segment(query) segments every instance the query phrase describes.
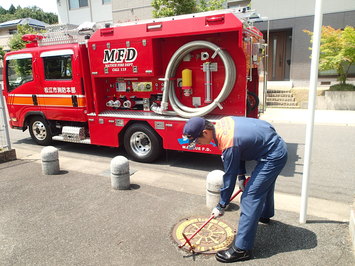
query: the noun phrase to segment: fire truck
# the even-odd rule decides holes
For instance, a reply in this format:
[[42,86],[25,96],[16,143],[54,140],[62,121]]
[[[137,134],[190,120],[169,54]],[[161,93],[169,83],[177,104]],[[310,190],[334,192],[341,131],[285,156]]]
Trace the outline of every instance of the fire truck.
[[[251,13],[242,8],[216,11],[178,16],[153,20],[129,22],[112,25],[108,24],[97,30],[85,28],[40,34],[23,35],[23,40],[28,42],[24,49],[7,53],[4,59],[4,93],[8,109],[10,127],[24,131],[28,128],[32,139],[39,145],[49,145],[53,140],[116,147],[123,146],[131,159],[143,162],[152,162],[160,156],[163,150],[187,151],[187,145],[182,139],[182,130],[187,119],[197,116],[202,116],[213,122],[225,116],[237,116],[258,117],[258,95],[259,73],[264,44],[261,32],[247,21]],[[214,145],[202,146],[197,145],[192,152],[218,154],[221,152]]]

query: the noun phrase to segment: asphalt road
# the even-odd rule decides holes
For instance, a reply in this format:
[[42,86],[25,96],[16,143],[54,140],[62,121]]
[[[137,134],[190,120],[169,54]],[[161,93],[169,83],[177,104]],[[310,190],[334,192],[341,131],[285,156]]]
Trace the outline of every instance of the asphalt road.
[[[213,256],[199,254],[195,256],[180,249],[172,238],[172,229],[180,221],[188,217],[208,217],[209,213],[205,205],[204,196],[148,185],[141,182],[132,186],[131,190],[113,190],[110,186],[109,178],[70,170],[63,170],[57,175],[47,176],[41,175],[41,167],[35,160],[21,159],[14,161],[0,164],[0,265],[161,265],[220,265]],[[354,260],[347,222],[338,222],[311,216],[306,224],[299,224],[296,213],[276,209],[275,218],[267,225],[259,224],[253,252],[253,260],[243,262],[243,265],[270,265],[274,266],[295,265],[354,266]],[[239,208],[237,203],[233,203],[233,208],[229,210],[219,219],[228,222],[233,229],[237,228],[239,216]],[[154,174],[150,173],[145,178],[150,178]],[[68,163],[63,164],[68,169]]]
[[[130,161],[132,190],[126,191],[115,191],[110,188],[109,167],[111,159],[118,155],[126,155],[122,149],[57,142],[53,143],[59,150],[61,174],[52,176],[42,176],[40,164],[40,152],[43,147],[33,143],[27,132],[11,130],[11,138],[19,160],[0,165],[0,203],[0,265],[189,265],[219,265],[212,256],[201,256],[194,257],[178,249],[171,235],[173,226],[183,218],[209,215],[210,210],[206,208],[203,195],[206,175],[209,171],[223,168],[219,156],[168,151],[164,157],[152,165]],[[282,201],[294,201],[298,207],[301,185],[303,161],[305,126],[300,124],[273,124],[287,142],[289,150],[289,160],[277,183],[276,192],[276,215],[270,225],[259,225],[254,248],[254,259],[242,265],[355,265],[349,231],[349,208],[336,220],[329,216],[340,206],[349,206],[353,199],[354,185],[354,126],[315,126],[310,186],[310,198],[316,199],[315,208],[321,212],[310,211],[307,224],[299,224],[297,210],[282,206]],[[222,218],[235,228],[238,223],[238,200]]]
[[[355,190],[355,181],[354,177],[355,169],[355,126],[339,126],[315,125],[314,132],[309,189],[309,197],[341,202],[347,204],[352,204]],[[155,163],[149,164],[129,162],[133,172],[143,169],[153,171],[163,171],[186,177],[182,182],[187,182],[197,180],[205,180],[207,173],[216,169],[224,170],[219,156],[185,152],[167,151],[165,155]],[[289,154],[289,159],[277,182],[275,191],[295,195],[300,195],[302,183],[303,162],[305,142],[305,134],[306,126],[302,124],[274,123],[275,128],[287,143]],[[99,146],[58,142],[52,144],[60,150],[60,156],[77,163],[75,170],[82,171],[88,170],[86,162],[95,163],[93,170],[102,175],[109,175],[109,164],[112,158],[118,155],[126,156],[125,151],[121,149]],[[11,140],[19,155],[22,151],[26,156],[39,155],[43,147],[35,144],[31,139],[28,131],[23,132],[16,130],[10,130]],[[250,162],[246,165],[250,173],[254,163]]]

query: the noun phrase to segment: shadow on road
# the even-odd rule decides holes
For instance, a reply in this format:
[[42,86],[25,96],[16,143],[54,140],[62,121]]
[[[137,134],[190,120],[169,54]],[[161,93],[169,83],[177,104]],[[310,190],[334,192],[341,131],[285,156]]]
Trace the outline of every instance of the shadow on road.
[[[218,169],[223,171],[223,166],[220,155],[206,154],[191,152],[184,152],[180,151],[166,150],[160,158],[152,164],[157,165],[173,167],[178,167],[188,169],[207,171],[207,172]],[[113,158],[120,155],[130,159],[123,147],[118,148],[83,144],[54,141],[52,145],[62,151],[91,156],[98,156],[106,158]],[[297,153],[298,145],[297,143],[287,143],[288,151],[288,161],[281,174],[289,177],[295,175],[295,166],[300,158]],[[22,144],[33,145],[42,148],[34,143],[31,138],[25,138],[14,142],[14,144]],[[254,168],[256,163],[254,162],[247,162],[246,165],[249,175]],[[137,163],[143,166],[145,163]]]
[[317,245],[317,235],[313,232],[307,229],[300,227],[293,226],[277,221],[273,221],[268,225],[259,225],[254,248],[254,252],[253,254],[255,258],[267,258],[280,253],[290,252],[299,250],[314,249]]
[[288,155],[288,159],[287,163],[281,173],[281,175],[288,177],[293,177],[295,173],[296,169],[296,165],[300,159],[300,157],[297,153],[299,144],[295,143],[287,143]]

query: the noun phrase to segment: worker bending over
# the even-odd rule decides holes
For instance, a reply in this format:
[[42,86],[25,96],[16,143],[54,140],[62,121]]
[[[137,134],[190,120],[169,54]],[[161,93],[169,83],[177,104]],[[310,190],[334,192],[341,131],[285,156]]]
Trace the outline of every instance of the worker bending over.
[[[186,122],[183,131],[183,136],[189,140],[189,148],[193,149],[196,144],[203,145],[209,145],[213,140],[222,152],[222,159],[224,167],[223,186],[220,192],[220,201],[211,213],[215,217],[222,216],[232,194],[237,182],[243,193],[241,199],[241,210],[238,231],[233,244],[229,249],[217,252],[216,259],[221,262],[233,262],[251,259],[251,251],[253,247],[257,229],[258,222],[266,223],[270,223],[270,218],[274,216],[274,191],[276,179],[285,165],[287,160],[287,147],[285,143],[275,130],[272,125],[262,120],[252,118],[238,117],[225,117],[218,121],[215,125],[201,117],[193,117]],[[245,161],[251,161],[252,159],[258,162],[251,175],[249,182],[245,186]]]

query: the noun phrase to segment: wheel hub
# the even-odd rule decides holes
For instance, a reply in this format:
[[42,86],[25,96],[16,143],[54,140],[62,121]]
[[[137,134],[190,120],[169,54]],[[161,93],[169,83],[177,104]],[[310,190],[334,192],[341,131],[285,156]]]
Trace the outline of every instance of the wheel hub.
[[33,123],[33,132],[35,137],[39,140],[43,140],[45,139],[47,134],[45,126],[42,122],[38,121],[37,121]]
[[130,141],[130,145],[133,151],[138,155],[143,156],[149,153],[152,147],[151,148],[151,143],[149,137],[143,132],[136,132],[131,136]]
[[149,139],[145,137],[142,139],[141,138],[141,143],[144,147],[145,146],[149,145]]

